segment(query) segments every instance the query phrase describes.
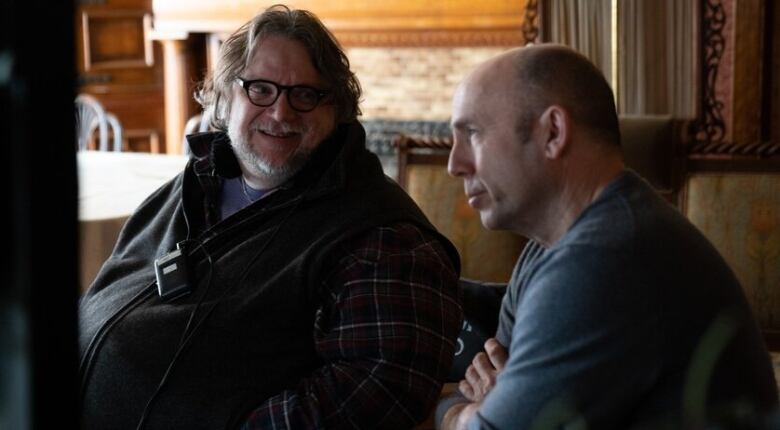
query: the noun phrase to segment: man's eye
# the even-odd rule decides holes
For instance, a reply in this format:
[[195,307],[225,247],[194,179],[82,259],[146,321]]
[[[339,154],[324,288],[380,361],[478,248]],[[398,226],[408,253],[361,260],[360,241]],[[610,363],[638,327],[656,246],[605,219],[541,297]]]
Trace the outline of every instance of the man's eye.
[[312,103],[317,101],[318,96],[316,92],[309,90],[300,90],[295,93],[295,97],[301,102]]
[[255,85],[250,87],[250,90],[254,93],[260,95],[265,95],[272,94],[273,92],[273,88],[267,85]]

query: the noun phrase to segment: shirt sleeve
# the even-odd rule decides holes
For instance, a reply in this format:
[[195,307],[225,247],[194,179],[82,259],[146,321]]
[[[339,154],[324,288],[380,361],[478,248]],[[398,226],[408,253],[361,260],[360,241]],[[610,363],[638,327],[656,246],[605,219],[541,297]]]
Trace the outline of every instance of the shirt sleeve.
[[313,332],[315,347],[323,365],[291,388],[271,397],[251,413],[243,429],[327,428],[332,429],[397,429],[410,428],[426,417],[437,401],[443,381],[451,366],[457,336],[462,323],[458,274],[444,249],[434,236],[410,224],[398,224],[376,229],[341,246],[342,252],[333,259],[335,270],[324,278],[325,291],[331,292],[317,311]]

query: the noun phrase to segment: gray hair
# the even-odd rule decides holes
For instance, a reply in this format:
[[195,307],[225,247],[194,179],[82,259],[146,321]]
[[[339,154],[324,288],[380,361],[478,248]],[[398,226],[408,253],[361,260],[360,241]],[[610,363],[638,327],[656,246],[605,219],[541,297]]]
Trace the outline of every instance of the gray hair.
[[332,100],[337,108],[337,121],[342,123],[354,121],[361,114],[359,103],[362,91],[356,76],[350,69],[349,60],[338,42],[332,34],[314,14],[305,10],[292,10],[283,5],[274,5],[257,15],[225,40],[220,48],[219,55],[214,71],[207,76],[196,93],[195,98],[211,116],[211,126],[218,130],[226,131],[232,95],[231,86],[236,78],[245,70],[255,47],[268,36],[274,35],[301,42],[308,52],[313,65],[328,85]]

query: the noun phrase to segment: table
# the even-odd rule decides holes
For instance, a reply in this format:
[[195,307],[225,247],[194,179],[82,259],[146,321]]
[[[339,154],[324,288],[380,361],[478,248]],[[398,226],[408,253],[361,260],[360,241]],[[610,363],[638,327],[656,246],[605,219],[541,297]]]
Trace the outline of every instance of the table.
[[166,182],[175,176],[184,168],[188,157],[179,155],[167,155],[143,153],[80,151],[77,155],[79,190],[79,220],[80,284],[83,292],[91,284],[100,268],[111,252],[120,231],[126,220],[145,198]]

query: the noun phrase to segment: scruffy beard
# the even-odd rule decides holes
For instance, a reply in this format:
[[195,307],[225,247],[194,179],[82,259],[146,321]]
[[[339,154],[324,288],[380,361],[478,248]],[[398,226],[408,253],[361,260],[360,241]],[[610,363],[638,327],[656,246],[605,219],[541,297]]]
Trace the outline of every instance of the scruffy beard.
[[[306,147],[302,142],[282,165],[273,165],[269,159],[253,150],[248,134],[233,127],[228,127],[228,134],[234,151],[242,166],[251,170],[250,175],[260,177],[269,188],[275,188],[288,180],[300,170],[308,160],[313,148]],[[305,131],[285,124],[253,124],[253,133],[263,129],[269,129],[284,133],[295,132],[305,136]]]

